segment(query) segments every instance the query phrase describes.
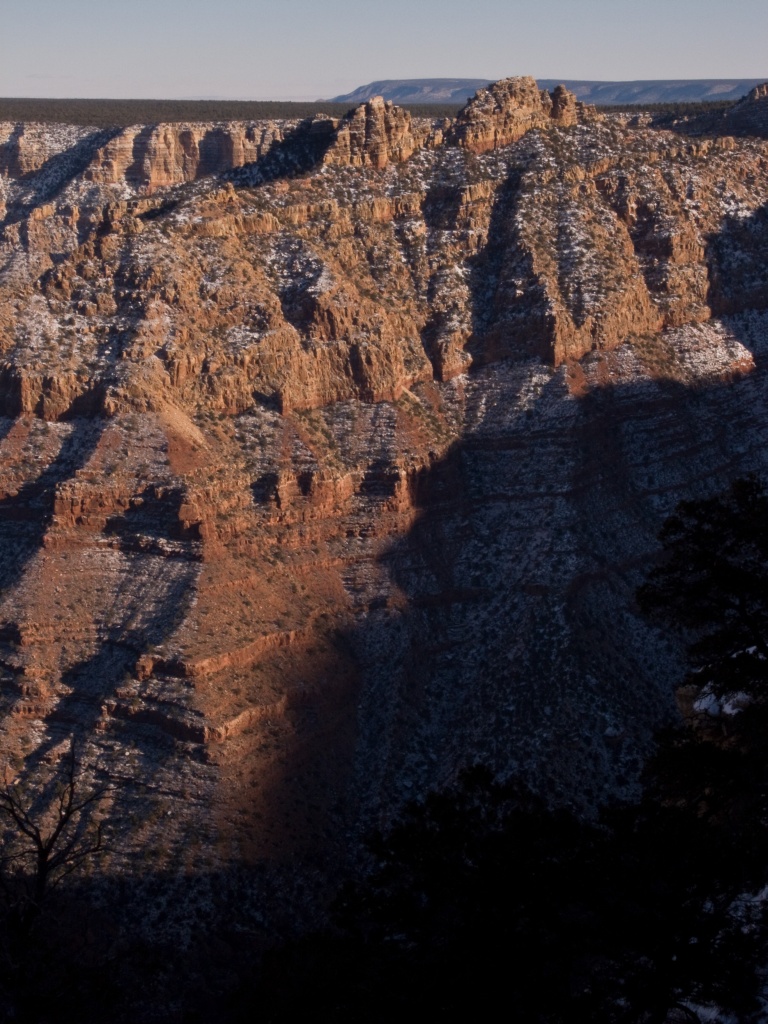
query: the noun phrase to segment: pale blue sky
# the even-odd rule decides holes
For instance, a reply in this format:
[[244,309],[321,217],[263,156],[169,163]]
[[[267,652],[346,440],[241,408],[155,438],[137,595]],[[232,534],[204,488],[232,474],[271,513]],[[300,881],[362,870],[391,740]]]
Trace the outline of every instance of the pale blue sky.
[[527,73],[544,78],[620,79],[667,78],[768,78],[768,0],[539,0],[280,0],[0,0],[0,96],[164,98],[314,99],[338,94],[379,78],[502,77]]

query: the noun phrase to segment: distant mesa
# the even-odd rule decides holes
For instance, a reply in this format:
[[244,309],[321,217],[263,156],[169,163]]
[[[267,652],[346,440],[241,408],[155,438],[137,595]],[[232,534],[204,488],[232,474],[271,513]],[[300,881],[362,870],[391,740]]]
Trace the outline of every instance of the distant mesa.
[[[599,105],[622,105],[626,104],[737,101],[766,79],[732,79],[601,81],[538,78],[539,87],[551,91],[561,83],[582,102]],[[361,87],[350,93],[335,97],[333,102],[360,104],[377,95],[400,104],[442,104],[460,106],[473,96],[477,91],[492,84],[492,79],[437,78],[433,79],[380,80]]]
[[335,98],[333,102],[356,104],[363,103],[378,95],[395,103],[426,104],[441,104],[457,106],[462,105],[480,89],[488,87],[492,83],[491,79],[457,79],[446,79],[384,80],[373,82],[359,88],[352,92]]

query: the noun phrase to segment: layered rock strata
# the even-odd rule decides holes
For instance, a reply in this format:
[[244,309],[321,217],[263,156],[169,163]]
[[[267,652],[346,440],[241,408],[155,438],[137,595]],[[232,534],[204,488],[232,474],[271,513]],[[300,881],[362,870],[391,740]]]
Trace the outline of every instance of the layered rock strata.
[[376,101],[339,123],[153,127],[109,134],[18,125],[4,127],[0,189],[0,686],[3,760],[32,782],[46,773],[73,733],[91,766],[115,782],[110,818],[124,833],[112,856],[126,867],[140,848],[185,867],[324,850],[336,858],[350,830],[448,778],[466,761],[485,760],[502,772],[520,770],[547,798],[592,806],[609,792],[631,792],[653,728],[671,715],[679,658],[638,617],[632,593],[655,550],[658,524],[681,497],[708,493],[735,474],[765,470],[768,150],[760,138],[685,139],[613,117],[585,121],[564,92],[546,98],[526,79],[496,86],[452,127],[415,121]]
[[85,174],[85,179],[100,184],[125,183],[150,193],[160,188],[189,182],[251,163],[263,156],[275,142],[282,140],[284,128],[273,123],[225,123],[221,124],[162,124],[147,127],[139,126],[125,129],[98,151]]

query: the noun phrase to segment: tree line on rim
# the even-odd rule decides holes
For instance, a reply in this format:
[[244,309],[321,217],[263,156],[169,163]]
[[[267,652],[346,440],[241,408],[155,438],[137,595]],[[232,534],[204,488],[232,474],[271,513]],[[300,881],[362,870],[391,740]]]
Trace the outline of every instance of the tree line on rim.
[[[279,120],[303,120],[321,114],[341,118],[352,109],[348,103],[275,101],[180,100],[40,99],[0,98],[0,121],[80,125],[99,128],[166,123]],[[454,115],[462,106],[424,105],[404,104],[414,117],[441,118]]]

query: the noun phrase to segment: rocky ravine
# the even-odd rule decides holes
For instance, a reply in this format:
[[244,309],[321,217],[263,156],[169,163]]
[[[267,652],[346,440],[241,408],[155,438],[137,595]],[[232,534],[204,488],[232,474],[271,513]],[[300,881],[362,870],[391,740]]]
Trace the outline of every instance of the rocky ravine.
[[423,123],[376,99],[337,122],[151,126],[111,132],[29,125],[0,125],[0,436],[0,647],[3,760],[12,774],[42,781],[74,732],[92,772],[112,778],[113,863],[129,870],[137,853],[191,869],[298,853],[337,859],[354,832],[475,759],[519,771],[553,799],[590,807],[609,792],[631,792],[652,730],[671,715],[679,656],[638,618],[632,592],[655,549],[658,524],[680,497],[709,493],[737,474],[765,469],[768,320],[768,142],[756,135],[689,138],[635,126],[623,115],[598,118],[562,90],[542,95],[532,80],[510,80],[480,93],[454,122]]

